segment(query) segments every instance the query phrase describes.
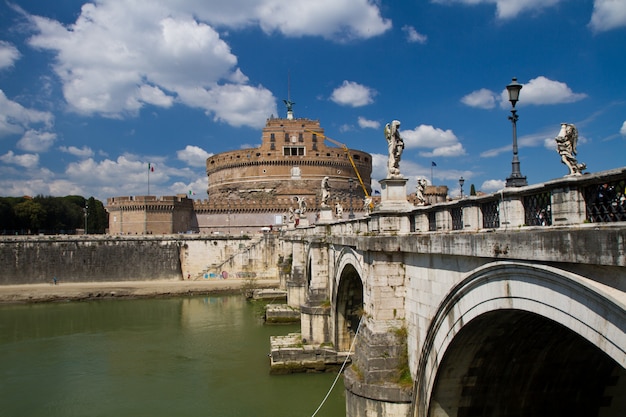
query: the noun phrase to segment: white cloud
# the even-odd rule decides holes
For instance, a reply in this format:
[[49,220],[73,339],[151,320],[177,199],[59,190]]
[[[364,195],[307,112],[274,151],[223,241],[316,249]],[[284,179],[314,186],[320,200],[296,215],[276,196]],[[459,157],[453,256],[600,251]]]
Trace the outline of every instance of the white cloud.
[[213,155],[213,154],[207,152],[201,148],[196,146],[188,145],[185,148],[185,149],[177,151],[177,158],[191,166],[196,167],[206,167],[206,159]]
[[595,0],[592,16],[589,25],[594,31],[599,32],[606,31],[621,27],[626,26],[626,3],[622,0]]
[[158,87],[146,85],[143,85],[139,87],[138,99],[148,104],[152,104],[156,106],[167,108],[172,106],[174,100],[173,97],[167,95]]
[[[233,0],[228,2],[183,0],[174,3],[162,0],[130,3],[120,0],[102,0],[84,4],[76,21],[66,26],[55,20],[29,15],[35,34],[29,41],[31,46],[55,52],[56,56],[55,72],[63,84],[63,93],[70,110],[85,115],[97,114],[113,118],[133,116],[146,105],[168,107],[177,102],[190,107],[199,107],[217,119],[236,126],[262,127],[268,115],[277,113],[275,99],[265,87],[247,85],[249,79],[237,66],[237,58],[213,26],[239,29],[245,26],[257,25],[268,33],[279,32],[286,36],[320,36],[338,41],[376,36],[391,28],[391,22],[381,17],[379,6],[370,0],[289,0]],[[237,102],[222,112],[224,103]],[[198,94],[191,94],[189,90],[198,90]]]
[[[565,83],[551,80],[543,76],[540,76],[531,80],[527,83],[523,85],[520,95],[518,104],[529,105],[541,105],[570,103],[582,100],[588,96],[583,93],[575,93]],[[508,97],[508,93],[505,88],[501,93],[501,107],[505,108],[509,106]]]
[[92,149],[86,146],[81,147],[83,148],[78,148],[74,146],[65,147],[65,146],[58,147],[62,152],[71,154],[80,158],[89,158],[95,155]]
[[411,26],[407,25],[406,25],[402,27],[402,31],[405,33],[407,41],[410,43],[418,43],[422,44],[426,43],[427,39],[427,36],[417,32],[415,28]]
[[412,130],[402,130],[401,135],[404,140],[406,149],[417,148],[422,148],[431,149],[431,152],[423,152],[419,154],[426,157],[437,156],[459,156],[465,154],[465,150],[452,130],[445,130],[428,125],[421,125]]
[[14,64],[21,56],[17,48],[8,42],[4,41],[0,41],[0,69],[8,68],[13,66]]
[[3,91],[0,89],[0,115],[0,136],[15,134],[20,134],[24,132],[32,126],[41,125],[46,128],[50,128],[53,124],[54,118],[52,114],[48,112],[44,112],[26,108],[20,104],[7,98]]
[[504,180],[486,180],[488,181],[484,181],[480,188],[480,191],[487,193],[492,193],[500,190],[504,188],[505,188],[505,184],[506,184]]
[[169,8],[157,1],[131,5],[119,0],[106,0],[83,5],[80,15],[74,24],[65,27],[57,21],[31,15],[31,21],[37,32],[29,41],[33,47],[54,51],[57,55],[54,69],[63,84],[63,94],[71,110],[86,115],[96,114],[117,118],[135,114],[146,104],[162,107],[170,107],[176,101],[191,107],[199,107],[216,118],[236,126],[262,127],[269,115],[276,112],[275,100],[270,92],[261,86],[256,87],[245,85],[247,78],[237,66],[237,57],[231,53],[229,46],[211,26],[195,20],[185,8],[193,5],[182,2],[177,10]]
[[48,150],[54,143],[57,137],[55,133],[33,130],[32,129],[25,132],[21,139],[17,143],[17,148],[25,151],[34,152],[44,152]]
[[365,39],[382,34],[391,28],[392,24],[389,19],[383,19],[376,3],[369,0],[288,0],[262,0],[258,6],[253,9],[255,14],[253,18],[258,19],[260,27],[267,33],[276,31],[288,36],[321,36],[327,39],[342,41],[354,39]]
[[[176,182],[169,186],[168,189],[172,195],[181,194],[186,194],[188,198],[195,199],[201,199],[207,197],[207,192],[208,184],[206,176],[202,176],[190,182]],[[189,193],[191,190],[191,194]]]
[[334,90],[331,96],[331,100],[339,105],[357,107],[365,106],[374,102],[373,98],[377,93],[375,90],[355,82],[344,80],[342,85]]
[[432,0],[432,3],[447,4],[459,3],[467,5],[490,4],[496,4],[496,16],[500,19],[508,19],[513,18],[524,12],[538,10],[558,4],[561,0]]
[[620,134],[623,136],[626,136],[626,121],[625,121],[622,126],[620,130]]
[[0,161],[1,161],[7,164],[17,165],[29,169],[34,168],[38,165],[39,161],[39,154],[28,154],[16,155],[13,151],[9,151],[5,154],[0,156]]
[[360,128],[366,128],[379,129],[380,127],[380,122],[372,120],[369,120],[363,117],[359,117],[358,120],[358,124]]
[[496,103],[497,98],[497,94],[487,89],[483,88],[473,92],[465,96],[460,101],[468,106],[485,109],[489,109],[494,108]]

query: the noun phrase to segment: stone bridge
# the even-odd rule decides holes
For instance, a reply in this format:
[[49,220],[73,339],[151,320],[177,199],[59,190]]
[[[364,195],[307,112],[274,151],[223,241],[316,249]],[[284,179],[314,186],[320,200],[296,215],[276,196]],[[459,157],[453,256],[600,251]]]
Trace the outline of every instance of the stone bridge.
[[[508,188],[494,195],[465,198],[431,206],[412,206],[397,197],[403,194],[389,189],[379,208],[366,218],[337,222],[330,221],[288,231],[282,235],[283,249],[292,256],[291,274],[286,284],[290,304],[301,309],[302,340],[306,346],[333,346],[339,353],[352,351],[352,363],[345,373],[347,417],[398,416],[626,416],[626,199],[622,198],[626,184],[626,168],[518,188]],[[598,189],[605,183],[615,190],[610,199],[598,198]]]

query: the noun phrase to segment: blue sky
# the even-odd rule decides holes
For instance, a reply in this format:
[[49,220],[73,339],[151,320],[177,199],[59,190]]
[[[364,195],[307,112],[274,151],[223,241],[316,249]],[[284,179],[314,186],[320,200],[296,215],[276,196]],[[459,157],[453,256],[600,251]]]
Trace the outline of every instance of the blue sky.
[[329,137],[374,155],[373,187],[386,175],[386,143],[382,127],[395,119],[402,121],[401,132],[406,144],[400,168],[412,192],[418,175],[450,188],[451,195],[459,195],[458,178],[464,176],[466,194],[471,184],[485,192],[498,191],[511,172],[512,144],[510,109],[505,88],[515,76],[523,86],[517,103],[520,168],[530,185],[567,175],[553,142],[562,122],[575,123],[579,130],[578,159],[594,172],[625,166],[626,147],[626,0],[191,0],[100,0],[90,3],[73,0],[41,1],[21,0],[0,3],[0,196],[79,194],[99,198],[148,194],[148,162],[156,169],[149,174],[150,194],[165,195],[193,192],[198,199],[206,198],[205,159],[216,153],[260,145],[262,127],[269,116],[287,116],[282,100],[290,96],[296,117],[318,119]]

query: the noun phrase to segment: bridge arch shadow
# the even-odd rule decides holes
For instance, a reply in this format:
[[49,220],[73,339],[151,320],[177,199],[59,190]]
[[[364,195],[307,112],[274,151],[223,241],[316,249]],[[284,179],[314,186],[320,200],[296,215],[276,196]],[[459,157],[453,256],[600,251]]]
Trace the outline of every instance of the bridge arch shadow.
[[524,263],[497,262],[479,269],[462,281],[446,296],[428,330],[418,367],[414,391],[415,405],[414,416],[455,416],[459,417],[480,416],[626,416],[626,352],[624,307],[600,287],[582,277],[555,268]]
[[351,251],[342,253],[339,264],[337,265],[338,277],[336,281],[337,290],[332,292],[336,294],[335,307],[335,336],[337,351],[344,352],[349,351],[360,321],[364,311],[364,305],[363,284],[361,275],[359,262]]

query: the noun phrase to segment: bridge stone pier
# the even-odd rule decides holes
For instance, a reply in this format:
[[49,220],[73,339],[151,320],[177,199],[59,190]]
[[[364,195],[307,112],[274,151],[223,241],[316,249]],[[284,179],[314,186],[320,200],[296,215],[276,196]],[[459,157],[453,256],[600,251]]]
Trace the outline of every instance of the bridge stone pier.
[[[620,199],[626,187],[626,168],[588,175],[569,177],[480,197],[469,197],[435,205],[374,211],[369,217],[288,230],[282,234],[283,250],[291,250],[293,274],[286,282],[301,311],[302,337],[304,344],[334,347],[338,353],[351,352],[352,363],[344,373],[347,417],[536,416],[626,416],[626,198]],[[598,190],[605,182],[616,191],[609,201],[598,198]]]

